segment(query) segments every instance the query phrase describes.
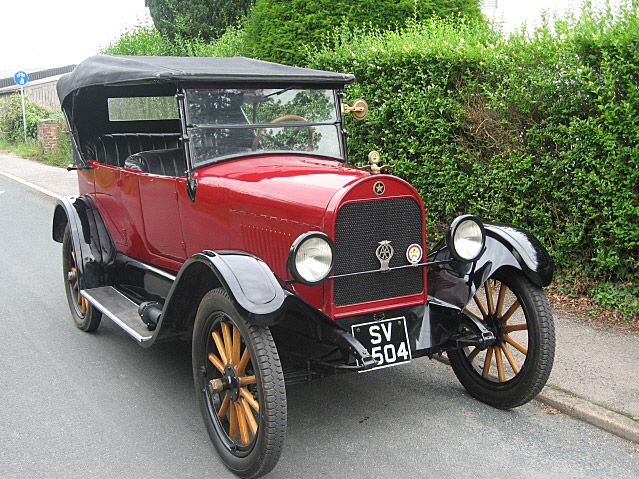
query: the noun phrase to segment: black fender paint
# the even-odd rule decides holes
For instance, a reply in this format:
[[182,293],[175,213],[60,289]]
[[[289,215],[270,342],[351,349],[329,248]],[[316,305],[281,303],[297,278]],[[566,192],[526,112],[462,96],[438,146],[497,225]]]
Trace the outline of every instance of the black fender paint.
[[286,311],[285,302],[285,292],[275,276],[265,262],[250,254],[234,251],[204,251],[190,257],[179,271],[166,299],[163,311],[157,326],[156,337],[161,329],[165,334],[185,328],[184,317],[193,318],[202,297],[209,291],[218,287],[224,288],[231,298],[237,311],[248,323],[259,326],[268,326],[278,323],[283,317]]
[[54,210],[52,230],[53,240],[62,243],[65,229],[69,224],[76,260],[76,264],[79,271],[79,289],[88,289],[111,284],[111,278],[109,267],[114,264],[117,251],[100,213],[92,199],[87,196],[67,196],[58,200]]
[[[436,265],[428,269],[428,295],[436,300],[437,304],[461,311],[469,302],[475,293],[494,272],[503,267],[510,267],[520,270],[535,284],[541,287],[546,286],[552,281],[553,271],[553,262],[543,245],[529,232],[521,228],[509,225],[493,224],[485,224],[486,242],[483,254],[475,262],[465,263],[454,260],[447,264]],[[429,255],[428,261],[452,260],[449,249],[445,247]]]
[[343,326],[337,321],[333,320],[301,298],[290,292],[286,291],[286,295],[285,304],[288,312],[292,313],[292,321],[297,324],[288,324],[291,329],[301,327],[306,333],[320,342],[332,344],[338,347],[347,358],[350,354],[363,369],[375,367],[377,363],[363,345],[352,335],[348,329]]

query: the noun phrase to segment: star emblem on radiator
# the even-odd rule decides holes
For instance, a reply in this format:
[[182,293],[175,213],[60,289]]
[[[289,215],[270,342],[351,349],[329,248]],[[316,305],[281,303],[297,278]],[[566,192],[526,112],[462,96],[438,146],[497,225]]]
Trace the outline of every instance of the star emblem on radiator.
[[375,252],[377,258],[380,262],[380,270],[389,270],[389,263],[392,258],[394,254],[394,250],[390,243],[392,242],[388,240],[379,241],[379,245]]
[[373,189],[374,189],[375,194],[380,195],[382,195],[385,191],[385,184],[381,181],[377,181],[374,185]]

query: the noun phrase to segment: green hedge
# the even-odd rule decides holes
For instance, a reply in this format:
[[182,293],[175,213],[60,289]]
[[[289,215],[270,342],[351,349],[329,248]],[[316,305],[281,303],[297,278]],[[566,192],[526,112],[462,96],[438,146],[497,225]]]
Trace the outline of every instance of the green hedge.
[[191,39],[196,38],[208,40],[220,37],[229,26],[236,26],[251,10],[254,0],[146,0],[145,2],[157,30],[165,37],[172,39],[178,37]]
[[393,30],[405,25],[408,20],[417,21],[436,15],[443,17],[458,16],[467,16],[478,20],[482,18],[478,0],[286,0],[257,0],[248,19],[247,28],[250,49],[260,59],[295,65],[305,62],[306,47],[320,45],[328,33],[341,24],[350,27],[365,27],[383,30]]
[[102,50],[100,53],[116,55],[165,56],[235,56],[239,55],[246,56],[253,56],[253,52],[248,49],[246,38],[247,34],[243,28],[228,27],[225,33],[218,39],[207,41],[200,38],[184,38],[177,33],[172,39],[162,36],[155,27],[147,25],[138,25],[125,32],[115,41]]
[[[364,160],[371,149],[379,150],[386,162],[395,165],[395,173],[413,183],[424,197],[432,241],[456,215],[469,212],[488,220],[518,224],[533,231],[548,246],[564,277],[578,276],[585,285],[600,284],[594,292],[602,303],[616,303],[626,314],[637,314],[639,290],[639,95],[639,20],[636,14],[625,10],[621,16],[588,12],[577,22],[558,21],[556,33],[545,27],[504,40],[485,27],[435,19],[396,33],[371,34],[360,37],[344,34],[333,43],[337,45],[313,53],[309,66],[354,73],[357,81],[347,89],[346,98],[364,97],[372,110],[365,122],[349,121],[349,151],[353,160]],[[611,297],[609,281],[623,284],[617,298]]]

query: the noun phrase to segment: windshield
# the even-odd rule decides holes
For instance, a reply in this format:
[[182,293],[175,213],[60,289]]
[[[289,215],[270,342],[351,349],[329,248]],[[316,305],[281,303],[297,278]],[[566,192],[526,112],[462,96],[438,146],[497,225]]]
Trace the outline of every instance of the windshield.
[[324,156],[343,158],[340,146],[336,96],[333,90],[306,90],[288,88],[284,89],[196,89],[186,91],[187,126],[194,166],[205,162],[218,161],[231,156],[253,152],[310,152]]

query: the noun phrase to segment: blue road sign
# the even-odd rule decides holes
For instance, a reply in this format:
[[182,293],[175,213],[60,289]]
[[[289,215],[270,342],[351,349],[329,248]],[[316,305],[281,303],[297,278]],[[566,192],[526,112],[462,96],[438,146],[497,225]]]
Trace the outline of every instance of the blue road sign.
[[19,71],[14,74],[14,79],[15,83],[21,86],[25,85],[28,81],[29,79],[28,74],[23,71]]

